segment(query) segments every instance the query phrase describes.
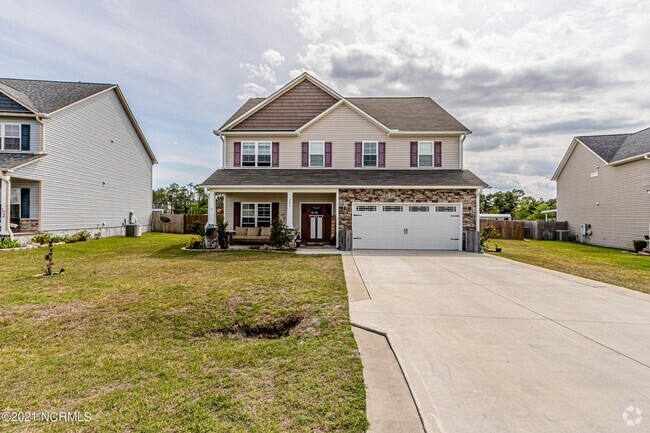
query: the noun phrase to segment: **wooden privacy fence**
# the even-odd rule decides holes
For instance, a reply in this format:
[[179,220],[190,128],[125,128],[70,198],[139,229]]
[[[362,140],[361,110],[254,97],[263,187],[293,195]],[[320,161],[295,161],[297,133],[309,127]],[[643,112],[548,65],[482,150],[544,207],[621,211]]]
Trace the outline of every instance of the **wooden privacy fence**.
[[[193,222],[198,221],[202,228],[207,222],[208,215],[177,214],[171,214],[156,212],[152,212],[152,232],[160,232],[181,234],[185,234],[187,226]],[[161,220],[161,216],[169,218],[171,222],[164,224]]]
[[498,238],[503,239],[508,239],[523,240],[524,238],[538,240],[556,240],[556,230],[567,230],[568,225],[566,221],[504,221],[482,220],[480,222],[481,230],[488,225],[493,226],[499,234]]

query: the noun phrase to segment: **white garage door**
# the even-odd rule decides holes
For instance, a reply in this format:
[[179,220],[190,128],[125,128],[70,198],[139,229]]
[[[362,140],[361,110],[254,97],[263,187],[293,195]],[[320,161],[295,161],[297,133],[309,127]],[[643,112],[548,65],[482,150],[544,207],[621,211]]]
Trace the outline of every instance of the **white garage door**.
[[419,249],[442,250],[461,250],[462,206],[458,204],[434,203],[353,203],[352,223],[353,249]]

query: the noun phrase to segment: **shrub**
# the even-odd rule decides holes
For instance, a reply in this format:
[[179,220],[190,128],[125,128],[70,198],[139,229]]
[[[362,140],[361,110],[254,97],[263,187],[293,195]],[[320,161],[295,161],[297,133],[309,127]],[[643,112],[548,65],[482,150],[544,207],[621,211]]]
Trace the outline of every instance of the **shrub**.
[[13,240],[8,237],[6,237],[0,239],[0,249],[4,249],[17,248],[21,247],[22,245],[20,242]]
[[36,235],[31,239],[31,243],[40,245],[44,245],[48,243],[49,243],[52,238],[52,236],[48,233],[43,233],[41,234]]
[[203,243],[201,239],[197,239],[193,237],[192,237],[188,243],[184,245],[186,249],[202,249],[203,247]]
[[287,248],[292,239],[291,232],[281,218],[277,217],[272,221],[271,232],[271,246],[278,249],[282,249]]
[[203,229],[202,224],[198,221],[194,221],[186,226],[186,233],[188,234],[203,235],[204,230]]
[[640,252],[644,249],[648,247],[648,241],[646,240],[633,240],[633,243],[634,249],[636,252]]
[[55,235],[51,237],[51,241],[54,243],[66,243],[68,238],[68,236],[62,235]]
[[219,214],[217,217],[216,226],[216,231],[218,240],[219,248],[222,249],[228,249],[229,245],[229,238],[227,230],[228,224],[223,215]]
[[62,237],[63,242],[67,243],[71,243],[82,242],[86,241],[90,238],[90,234],[86,231],[81,231],[71,235]]
[[481,230],[480,237],[480,244],[482,247],[486,246],[487,242],[490,238],[491,237],[499,237],[499,234],[495,227],[491,225],[487,225]]

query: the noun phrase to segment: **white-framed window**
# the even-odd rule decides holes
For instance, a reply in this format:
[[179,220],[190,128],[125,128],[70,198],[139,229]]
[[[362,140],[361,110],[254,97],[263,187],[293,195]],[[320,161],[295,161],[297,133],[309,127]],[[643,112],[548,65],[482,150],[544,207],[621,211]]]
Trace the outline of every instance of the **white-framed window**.
[[0,124],[0,132],[1,150],[21,150],[21,134],[20,136],[21,124]]
[[271,223],[271,203],[241,203],[241,227],[270,227]]
[[257,167],[267,166],[265,167],[271,166],[271,159],[272,147],[271,142],[252,142],[249,141],[241,143],[241,166],[249,167],[259,166]]
[[324,141],[309,141],[309,167],[324,167],[325,163],[325,145]]
[[21,208],[21,188],[11,188],[10,205],[10,218],[14,219],[16,218],[20,218]]
[[418,152],[418,162],[419,166],[424,167],[432,167],[434,163],[434,145],[432,141],[422,141],[417,144],[419,145]]
[[363,152],[362,156],[363,160],[363,167],[377,167],[378,141],[363,141]]

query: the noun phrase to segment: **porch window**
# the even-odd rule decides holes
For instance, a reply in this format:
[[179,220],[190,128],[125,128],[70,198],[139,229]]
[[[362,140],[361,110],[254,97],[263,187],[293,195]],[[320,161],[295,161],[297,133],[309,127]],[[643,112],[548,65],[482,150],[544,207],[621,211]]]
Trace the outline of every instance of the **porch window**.
[[5,124],[0,126],[0,132],[2,144],[2,150],[21,150],[20,135],[20,124]]
[[429,141],[423,141],[419,143],[419,152],[418,150],[419,166],[422,167],[433,167],[433,142]]
[[21,192],[20,188],[11,188],[10,209],[10,219],[17,219],[21,217],[20,213],[21,209]]
[[242,158],[241,165],[245,167],[266,166],[271,166],[271,142],[242,142]]
[[269,227],[271,224],[271,203],[242,203],[241,208],[241,227]]
[[377,158],[378,142],[374,141],[364,141],[363,144],[363,166],[366,167],[368,166],[373,167],[377,167]]
[[324,141],[309,141],[309,167],[324,167],[324,152],[325,148]]

